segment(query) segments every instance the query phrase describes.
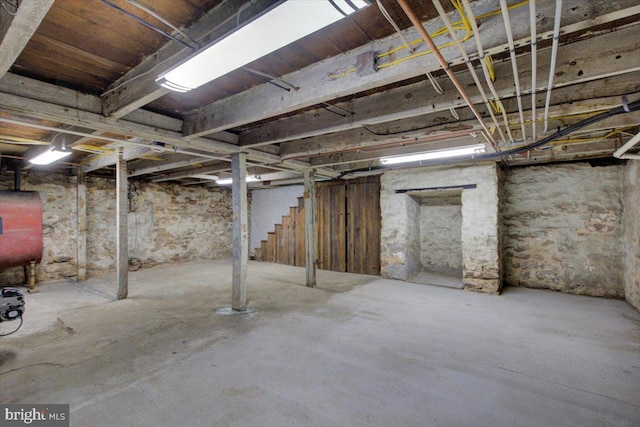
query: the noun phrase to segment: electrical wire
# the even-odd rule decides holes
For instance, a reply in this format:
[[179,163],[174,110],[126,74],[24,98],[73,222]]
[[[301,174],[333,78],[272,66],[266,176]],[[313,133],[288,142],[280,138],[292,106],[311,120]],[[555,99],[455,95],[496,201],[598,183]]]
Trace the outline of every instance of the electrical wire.
[[122,8],[107,0],[101,0],[101,2],[111,7],[132,18],[146,27],[158,33],[191,49],[195,50],[195,48],[187,43],[177,38],[163,30],[151,24],[145,20],[141,18],[136,15],[129,12]]
[[[19,7],[19,3],[14,4],[10,2],[7,0],[0,0],[0,5],[8,14],[12,16],[16,16]],[[15,11],[11,11],[6,7],[5,3],[9,5],[15,9]]]
[[[592,116],[570,126],[560,129],[556,132],[538,141],[529,144],[498,152],[477,154],[465,158],[461,157],[431,161],[424,161],[420,163],[425,166],[439,165],[457,163],[471,160],[478,161],[498,159],[528,151],[538,148],[551,143],[557,139],[590,125],[617,115],[624,114],[630,112],[640,111],[640,101],[636,101],[625,106],[620,106]],[[354,173],[366,171],[388,169],[383,166],[346,171],[342,176]]]
[[0,334],[0,337],[3,337],[8,336],[12,334],[17,332],[21,327],[23,323],[23,318],[21,314],[20,316],[20,323],[17,328],[13,331],[9,333],[4,334]]
[[197,41],[192,38],[170,22],[158,13],[151,9],[141,4],[134,0],[127,0],[128,3],[137,8],[149,14],[157,19],[175,31],[183,37],[189,40],[195,44],[195,45],[199,45]]
[[409,51],[412,53],[416,50],[412,47],[407,40],[396,23],[383,5],[380,0],[375,0],[381,13],[393,27]]
[[[462,19],[451,24],[456,31],[466,31],[465,36],[459,40],[463,42],[473,37],[470,27],[470,21],[461,9],[457,9],[460,5],[460,0],[450,0],[455,8],[460,12]],[[425,51],[414,53],[405,57],[386,63],[379,64],[378,69],[386,68],[432,53],[430,49]],[[357,71],[356,66],[341,73],[331,74],[328,76],[332,79],[337,79],[345,77]],[[377,55],[378,59],[384,58],[407,48],[405,45],[403,45]],[[480,15],[474,18],[478,21],[501,13],[500,9]],[[446,27],[441,27],[430,35],[433,37],[441,36],[449,33]],[[519,3],[509,6],[507,10],[510,10],[528,5],[529,0],[526,0]],[[410,41],[409,45],[413,46],[425,42],[422,38]],[[438,46],[438,49],[442,49],[452,46],[456,43],[452,41]]]

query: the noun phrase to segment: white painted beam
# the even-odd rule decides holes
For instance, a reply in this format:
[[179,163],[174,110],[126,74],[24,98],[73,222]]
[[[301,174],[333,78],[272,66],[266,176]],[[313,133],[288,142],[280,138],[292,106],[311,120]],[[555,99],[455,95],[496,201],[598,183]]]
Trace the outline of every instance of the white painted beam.
[[[300,89],[284,94],[266,83],[231,97],[226,98],[201,109],[186,119],[184,123],[184,135],[194,137],[239,126],[322,103],[338,98],[422,75],[426,72],[439,70],[440,66],[432,55],[426,55],[381,69],[376,73],[361,77],[354,72],[338,79],[332,77],[354,67],[356,56],[367,51],[385,52],[402,44],[397,34],[355,49],[343,55],[333,57],[282,77]],[[615,13],[616,20],[621,15],[638,13],[637,1],[623,0],[615,4],[597,2],[598,8],[588,8],[585,3],[595,3],[595,0],[587,2],[583,0],[564,0],[563,28],[564,34],[601,23],[603,15]],[[509,47],[501,19],[499,15],[486,18],[480,27],[480,34],[486,47],[486,53],[502,52]],[[540,36],[544,38],[552,30],[555,2],[546,0],[537,3]],[[513,34],[517,45],[525,45],[529,39],[529,30],[527,26],[515,26]],[[479,15],[499,9],[498,1],[477,2],[475,13]],[[511,11],[512,22],[528,21],[528,8],[520,7]],[[462,63],[453,45],[441,51],[451,64]],[[434,19],[425,24],[427,31],[432,33],[441,27],[441,19]],[[472,59],[477,57],[474,40],[468,40],[464,46]],[[415,29],[405,31],[407,39],[413,40],[420,38]],[[443,44],[448,41],[445,36],[434,39],[437,44]],[[422,44],[417,47],[416,53],[425,52],[426,47]],[[399,59],[392,54],[391,59]],[[576,9],[584,13],[575,13]]]
[[[31,0],[25,1],[15,2],[19,5],[13,16],[4,10],[0,10],[0,79],[9,70],[37,29],[43,19],[54,2],[54,0]],[[11,5],[3,2],[3,6],[11,10]]]

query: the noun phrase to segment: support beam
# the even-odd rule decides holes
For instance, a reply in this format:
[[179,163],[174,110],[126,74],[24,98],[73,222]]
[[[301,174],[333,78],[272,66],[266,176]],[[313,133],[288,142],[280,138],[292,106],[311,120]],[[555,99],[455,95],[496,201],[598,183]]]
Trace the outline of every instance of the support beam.
[[[437,80],[445,92],[438,95],[428,81],[421,82],[341,103],[335,105],[346,113],[342,117],[323,109],[319,109],[254,127],[240,135],[240,146],[247,147],[278,143],[353,129],[360,127],[423,115],[429,113],[443,112],[449,117],[449,108],[467,108],[448,78],[441,78]],[[553,95],[556,91],[578,83],[585,84],[610,77],[613,72],[617,75],[632,74],[634,69],[640,69],[640,40],[636,35],[640,29],[636,26],[604,35],[562,46],[559,49]],[[496,80],[494,84],[497,92],[503,98],[515,97],[513,80],[508,78],[511,72],[511,65],[509,61],[497,62],[494,65]],[[483,101],[476,88],[471,75],[467,70],[457,73],[458,78],[468,89],[474,103],[481,105]],[[531,71],[531,57],[527,54],[517,58],[521,70],[520,79],[530,81]],[[538,69],[548,69],[550,62],[550,49],[539,50]],[[610,46],[622,39],[630,41],[627,45],[614,49],[595,49],[594,46]],[[590,89],[583,87],[569,91],[579,93],[584,100],[590,90],[598,91],[597,85],[591,85]],[[531,87],[523,85],[523,94],[530,94]],[[542,82],[537,91],[546,91],[546,82]],[[279,155],[286,154],[281,148]],[[603,50],[607,56],[603,57]]]
[[197,166],[211,161],[209,160],[182,154],[180,155],[171,155],[164,161],[148,160],[141,164],[136,164],[136,168],[129,168],[129,177],[133,177],[148,174],[161,172],[166,170],[175,169],[187,166]]
[[[74,126],[79,126],[96,130],[109,132],[121,135],[125,138],[135,137],[144,139],[164,142],[185,150],[198,150],[208,153],[223,155],[240,152],[241,148],[234,144],[202,138],[184,138],[182,134],[178,132],[123,120],[108,119],[99,114],[23,97],[0,92],[0,111],[12,112],[19,115],[37,118]],[[244,149],[248,159],[267,164],[276,164],[288,169],[296,171],[303,171],[311,167],[308,163],[297,161],[284,161],[277,155],[266,153],[253,149]],[[339,174],[332,170],[319,168],[316,173],[329,177],[337,177]],[[0,118],[0,121],[8,119]]]
[[[14,16],[8,13],[4,10],[0,10],[0,79],[9,70],[37,29],[43,19],[54,2],[54,0],[32,0],[28,1],[15,2],[18,6]],[[2,2],[4,7],[11,10],[12,6],[7,2]]]
[[[193,137],[231,128],[330,101],[334,99],[420,76],[426,72],[440,70],[439,65],[433,55],[425,55],[384,68],[373,74],[362,77],[353,73],[337,78],[333,77],[353,68],[356,56],[368,51],[385,52],[403,44],[398,35],[394,35],[357,48],[342,55],[324,60],[282,77],[300,90],[283,93],[269,84],[264,84],[214,103],[189,116],[184,123],[184,135]],[[582,10],[583,0],[564,0],[563,5],[563,34],[568,33],[603,23],[602,16],[613,12],[617,20],[626,13],[638,13],[637,1],[626,0],[614,5],[607,3],[601,11],[590,11],[586,15],[574,13],[571,8]],[[480,27],[480,37],[489,41],[485,54],[503,53],[509,47],[502,20],[499,14],[485,18]],[[539,37],[544,38],[553,31],[554,2],[548,1],[538,5]],[[528,45],[530,34],[527,26],[517,26],[512,30],[517,46]],[[475,2],[477,16],[500,9],[497,1]],[[463,63],[454,45],[441,51],[451,65]],[[522,7],[510,11],[512,21],[529,21],[528,8]],[[431,34],[442,26],[441,19],[434,19],[424,25]],[[474,47],[475,42],[471,39],[464,44],[472,60],[478,57]],[[420,35],[412,29],[405,31],[408,40],[420,39]],[[424,43],[416,46],[416,54],[427,52]],[[450,40],[444,36],[434,40],[440,46]],[[629,9],[621,13],[622,8]]]
[[304,173],[304,207],[305,235],[306,287],[316,287],[316,257],[315,250],[316,246],[315,237],[315,219],[314,215],[315,203],[315,189],[313,172],[308,171]]
[[77,268],[76,281],[80,282],[86,280],[87,260],[87,197],[86,176],[83,171],[77,171],[77,244],[76,264]]
[[127,165],[121,153],[119,154],[116,166],[116,206],[117,212],[116,216],[117,240],[117,254],[116,258],[117,268],[117,282],[118,286],[117,295],[117,300],[124,299],[128,296],[128,192]]
[[242,153],[236,153],[231,156],[232,162],[232,177],[233,229],[233,266],[232,289],[232,310],[239,311],[243,311],[247,309],[246,286],[246,282],[248,263],[248,217],[247,212],[248,208],[246,174],[246,154]]

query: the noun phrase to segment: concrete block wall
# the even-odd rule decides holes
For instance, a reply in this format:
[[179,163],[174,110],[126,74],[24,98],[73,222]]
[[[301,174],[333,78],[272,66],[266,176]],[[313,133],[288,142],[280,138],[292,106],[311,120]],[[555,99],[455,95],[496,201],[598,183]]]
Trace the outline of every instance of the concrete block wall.
[[419,205],[409,193],[397,194],[395,190],[459,186],[475,184],[476,188],[462,190],[462,223],[461,232],[463,267],[463,282],[466,289],[498,294],[502,283],[499,249],[499,188],[497,165],[487,164],[462,167],[445,167],[402,170],[386,172],[381,178],[381,210],[382,214],[381,247],[381,274],[386,277],[406,280],[416,273],[419,266],[419,253],[416,260],[414,245],[419,247],[420,238],[414,219],[419,213]]
[[[135,267],[146,267],[164,263],[231,257],[231,221],[232,213],[230,189],[187,187],[171,184],[130,181],[131,211],[128,216],[129,224],[129,251]],[[22,174],[22,189],[26,191],[39,191],[43,204],[43,222],[44,250],[43,259],[36,269],[36,281],[44,281],[75,277],[77,273],[77,181],[75,177],[34,172]],[[87,181],[87,270],[90,275],[115,270],[116,246],[115,226],[116,222],[115,189],[115,180],[89,177]],[[0,281],[3,285],[23,283],[24,279],[22,267],[3,270],[0,274]],[[13,177],[8,174],[0,178],[0,189],[12,189]]]
[[505,233],[504,243],[505,257],[505,280],[507,284],[539,288],[545,288],[571,293],[611,297],[623,297],[624,248],[622,243],[624,228],[622,199],[623,191],[623,166],[592,167],[589,163],[577,163],[515,168],[506,172],[504,217]]
[[625,234],[624,245],[626,252],[624,271],[625,293],[625,297],[628,302],[635,307],[640,310],[640,160],[632,160],[628,161],[624,169],[624,197],[623,201],[625,224]]

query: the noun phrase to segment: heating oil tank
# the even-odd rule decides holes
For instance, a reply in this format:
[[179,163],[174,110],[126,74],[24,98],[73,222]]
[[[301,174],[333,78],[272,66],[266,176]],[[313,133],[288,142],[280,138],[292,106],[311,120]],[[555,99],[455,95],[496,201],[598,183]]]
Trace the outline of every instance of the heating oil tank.
[[0,191],[0,268],[28,265],[32,262],[40,262],[43,251],[42,220],[42,204],[38,192],[12,191]]

